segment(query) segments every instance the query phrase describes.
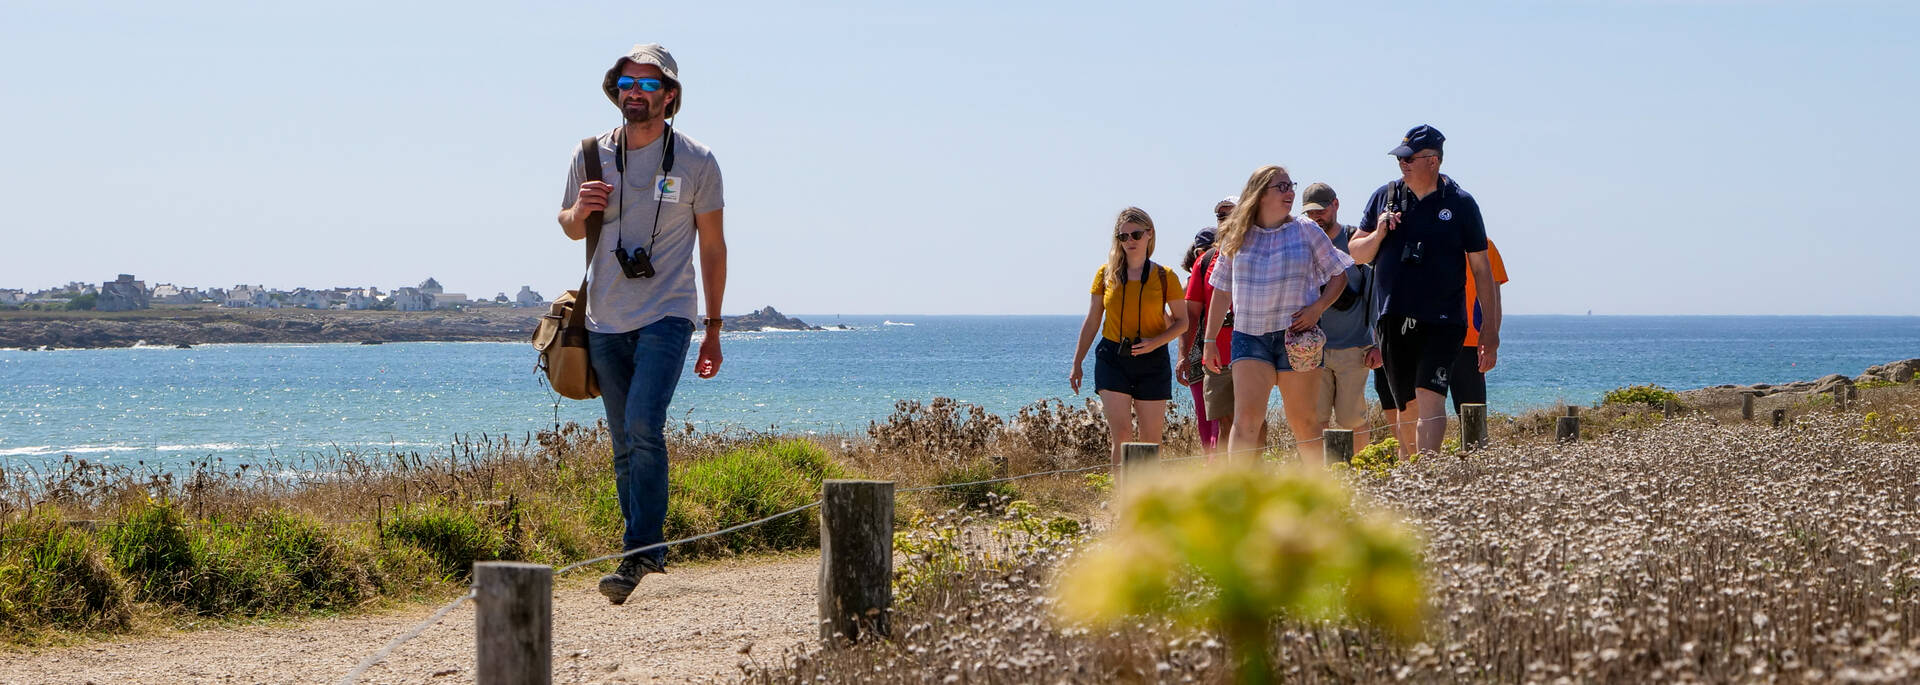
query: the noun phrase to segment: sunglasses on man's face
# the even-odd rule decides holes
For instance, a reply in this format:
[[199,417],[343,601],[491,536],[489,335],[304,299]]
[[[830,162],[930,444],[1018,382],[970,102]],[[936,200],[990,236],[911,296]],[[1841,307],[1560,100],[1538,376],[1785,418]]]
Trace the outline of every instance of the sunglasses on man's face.
[[664,80],[655,78],[639,78],[628,76],[622,76],[616,82],[617,88],[623,92],[637,87],[644,92],[655,92],[661,90],[664,86]]
[[1437,155],[1430,154],[1428,155],[1415,155],[1397,158],[1401,164],[1410,164],[1417,160],[1439,156]]
[[1130,240],[1143,240],[1145,235],[1150,231],[1143,229],[1126,232],[1117,233],[1115,237],[1118,242],[1124,243]]

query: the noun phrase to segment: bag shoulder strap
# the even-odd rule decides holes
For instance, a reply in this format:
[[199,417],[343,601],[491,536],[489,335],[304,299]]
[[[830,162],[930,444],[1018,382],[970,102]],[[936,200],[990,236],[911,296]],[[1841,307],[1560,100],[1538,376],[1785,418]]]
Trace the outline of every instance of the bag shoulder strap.
[[[587,281],[604,219],[604,212],[596,211],[589,214],[584,221],[586,258],[582,281],[578,291],[579,295],[576,301],[568,323],[569,327],[579,326],[583,327],[588,295]],[[588,136],[581,141],[581,154],[583,178],[588,181],[602,181],[602,170],[597,136]]]

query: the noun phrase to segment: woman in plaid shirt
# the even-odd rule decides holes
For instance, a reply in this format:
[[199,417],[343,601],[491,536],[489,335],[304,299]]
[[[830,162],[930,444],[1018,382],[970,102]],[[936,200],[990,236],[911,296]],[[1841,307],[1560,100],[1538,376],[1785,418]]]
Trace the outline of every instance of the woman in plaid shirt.
[[[1291,216],[1296,188],[1285,168],[1271,165],[1256,170],[1244,188],[1239,203],[1222,226],[1217,246],[1221,254],[1209,281],[1215,288],[1204,332],[1209,343],[1219,336],[1225,313],[1230,307],[1236,317],[1230,345],[1235,405],[1229,448],[1231,458],[1252,458],[1259,447],[1271,388],[1279,386],[1285,416],[1304,464],[1324,464],[1323,451],[1315,434],[1320,355],[1325,339],[1316,322],[1345,288],[1345,269],[1353,264],[1312,220]],[[1215,345],[1204,345],[1203,364],[1217,373],[1225,366]]]

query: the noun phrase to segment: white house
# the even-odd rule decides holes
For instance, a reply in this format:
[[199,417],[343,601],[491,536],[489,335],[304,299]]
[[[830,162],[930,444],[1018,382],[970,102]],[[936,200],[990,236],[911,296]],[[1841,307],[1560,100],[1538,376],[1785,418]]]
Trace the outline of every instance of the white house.
[[323,291],[317,291],[305,288],[298,288],[286,297],[284,304],[288,306],[316,309],[325,309],[332,303],[328,293]]
[[433,308],[433,296],[429,295],[414,287],[401,287],[394,291],[392,297],[395,311],[425,311]]
[[431,277],[429,277],[417,286],[418,290],[425,294],[432,295],[438,295],[443,293],[444,289],[438,281]]
[[542,295],[530,289],[530,286],[523,285],[522,289],[516,295],[514,299],[515,306],[520,307],[539,307],[546,304]]
[[267,289],[260,285],[249,286],[241,284],[228,291],[222,307],[243,308],[249,307],[260,308],[278,308],[281,304],[274,300]]

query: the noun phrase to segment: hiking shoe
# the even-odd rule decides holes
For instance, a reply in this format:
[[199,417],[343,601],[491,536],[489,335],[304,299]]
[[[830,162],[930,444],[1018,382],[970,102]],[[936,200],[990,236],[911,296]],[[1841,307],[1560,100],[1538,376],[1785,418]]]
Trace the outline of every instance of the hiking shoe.
[[636,555],[624,558],[614,572],[601,578],[598,585],[599,591],[610,600],[613,605],[622,605],[634,590],[642,577],[650,573],[665,573],[664,567],[648,558]]

